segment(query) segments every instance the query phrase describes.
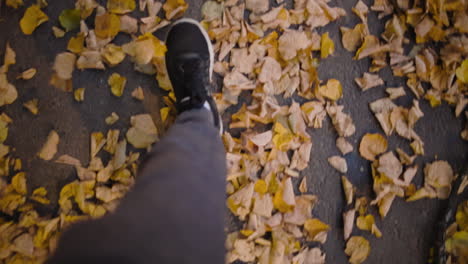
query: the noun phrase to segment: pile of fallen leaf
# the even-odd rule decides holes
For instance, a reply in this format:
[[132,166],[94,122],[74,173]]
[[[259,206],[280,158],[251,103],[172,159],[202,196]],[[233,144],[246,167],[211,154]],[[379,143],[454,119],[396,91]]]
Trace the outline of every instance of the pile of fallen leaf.
[[[321,61],[334,54],[335,44],[327,33],[320,35],[316,30],[348,14],[342,8],[331,6],[330,0],[296,0],[290,10],[280,0],[273,6],[266,0],[206,1],[202,8],[204,26],[213,42],[217,58],[214,71],[223,78],[222,92],[213,94],[221,111],[239,105],[239,97],[247,95],[252,98],[230,117],[229,128],[243,129],[238,138],[226,131],[223,135],[227,156],[227,208],[244,223],[241,230],[227,234],[227,263],[235,262],[314,264],[325,263],[325,253],[318,247],[309,248],[309,241],[325,243],[330,226],[311,213],[318,197],[309,193],[306,179],[300,173],[308,167],[313,141],[307,129],[320,129],[324,120],[329,117],[337,133],[336,144],[342,155],[328,157],[329,164],[343,174],[342,183],[347,206],[343,213],[345,249],[351,263],[362,263],[372,250],[367,239],[353,234],[354,225],[378,237],[383,235],[375,223],[375,217],[368,212],[368,206],[377,205],[382,219],[387,215],[395,198],[399,197],[411,201],[423,198],[447,199],[456,176],[448,162],[437,160],[424,166],[425,179],[424,186],[418,189],[412,181],[419,168],[413,161],[424,154],[424,143],[413,127],[424,115],[417,100],[427,99],[434,108],[445,102],[454,106],[456,116],[468,115],[466,110],[468,87],[468,3],[464,0],[438,1],[403,1],[375,0],[371,7],[358,0],[352,12],[362,21],[353,28],[341,28],[343,48],[355,53],[355,60],[370,59],[372,63],[368,73],[354,79],[362,91],[381,88],[385,83],[379,76],[379,70],[389,66],[395,76],[407,78],[407,86],[415,98],[410,108],[397,105],[394,100],[407,94],[405,87],[387,87],[388,96],[372,102],[369,106],[383,132],[364,135],[358,147],[346,140],[355,133],[356,127],[340,100],[346,92],[337,79],[320,80],[317,69]],[[50,204],[44,187],[27,194],[25,173],[20,159],[15,158],[10,146],[4,145],[12,119],[2,112],[0,119],[0,211],[8,217],[0,219],[0,261],[5,262],[42,262],[53,252],[60,232],[73,222],[100,217],[113,210],[134,182],[141,153],[127,149],[127,142],[135,149],[149,149],[158,139],[158,131],[149,114],[134,115],[126,132],[111,128],[106,132],[95,131],[90,137],[90,160],[83,163],[70,155],[55,157],[60,139],[56,131],[51,131],[38,155],[42,159],[76,167],[77,180],[63,186],[58,203],[60,207],[55,218],[44,218],[35,211],[35,204]],[[57,19],[62,27],[52,26],[51,31],[58,39],[70,35],[67,50],[57,54],[50,83],[61,91],[71,93],[77,102],[85,101],[85,89],[72,87],[73,71],[90,69],[105,70],[120,64],[127,56],[134,64],[135,70],[155,77],[159,87],[166,91],[160,117],[166,126],[171,123],[176,112],[174,106],[175,97],[165,69],[165,44],[152,34],[183,14],[189,6],[184,0],[168,0],[162,3],[154,0],[139,0],[138,8],[148,16],[138,19],[130,15],[138,7],[135,0],[108,0],[105,7],[92,0],[77,0],[74,9],[63,10]],[[348,168],[345,156],[355,149],[371,163],[375,197],[371,202],[365,197],[355,197],[356,188],[346,176]],[[19,24],[23,34],[34,34],[34,30],[50,19],[44,11],[47,5],[45,0],[24,8],[22,0],[6,0],[6,5],[25,12]],[[7,77],[8,67],[16,62],[14,49],[7,45],[3,65],[0,69],[0,106],[14,103],[19,94]],[[459,250],[461,242],[468,240],[465,205],[461,218],[453,228],[451,244],[447,249],[453,256],[452,263],[462,263],[467,251]],[[381,36],[371,35],[368,29],[367,16],[369,12],[378,12],[380,18],[389,17]],[[109,91],[116,97],[123,96],[127,78],[114,72],[108,79]],[[413,151],[410,155],[400,149],[388,150],[387,137],[395,134],[407,140]],[[130,34],[133,40],[121,46],[111,43],[118,34]],[[23,104],[34,115],[40,114],[37,98]],[[17,75],[24,80],[33,79],[37,69],[32,68]],[[139,86],[131,94],[136,100],[144,100],[143,90]],[[104,120],[110,127],[120,118],[115,112]],[[407,54],[402,47],[412,40],[417,43]],[[106,164],[101,157],[104,151],[113,156]],[[468,127],[460,133],[463,139],[468,140]],[[437,42],[441,50],[434,50],[430,44]],[[294,193],[296,181],[300,193]],[[301,98],[301,104],[290,98]]]

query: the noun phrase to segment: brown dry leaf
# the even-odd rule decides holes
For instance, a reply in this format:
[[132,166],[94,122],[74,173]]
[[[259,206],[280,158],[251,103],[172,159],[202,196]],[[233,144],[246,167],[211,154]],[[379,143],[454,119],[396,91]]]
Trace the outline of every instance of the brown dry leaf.
[[347,240],[351,235],[353,229],[356,211],[355,209],[352,209],[344,213],[343,214],[343,218],[344,228],[343,226],[344,232],[344,239]]
[[68,80],[72,79],[72,75],[75,65],[76,59],[76,55],[72,53],[68,52],[64,52],[62,53],[61,53],[56,56],[53,68],[55,70],[57,77],[63,80]]
[[17,78],[18,79],[29,80],[31,79],[36,75],[37,71],[35,68],[31,68],[21,73]]
[[108,81],[108,85],[110,86],[112,94],[117,97],[121,97],[123,94],[127,80],[126,78],[122,76],[117,73],[113,73],[109,78]]
[[267,0],[246,0],[246,8],[256,14],[263,13],[269,10],[269,1]]
[[80,57],[78,59],[76,64],[78,69],[82,70],[85,69],[93,69],[104,70],[105,68],[104,64],[102,61],[102,57],[100,52],[98,51],[94,51],[88,50],[83,52],[82,52]]
[[129,34],[133,34],[137,33],[138,29],[138,21],[137,19],[127,15],[123,15],[125,16],[120,16],[120,32],[123,32]]
[[369,214],[365,216],[362,215],[358,217],[356,221],[356,225],[359,229],[369,231],[378,238],[380,238],[382,235],[381,231],[378,228],[375,223],[375,219],[373,215]]
[[292,30],[287,30],[279,37],[278,42],[278,50],[281,56],[285,60],[291,60],[297,56],[298,51],[303,50],[309,47],[312,43],[310,39],[307,36],[304,31]]
[[400,162],[393,153],[394,152],[390,152],[383,154],[379,159],[379,166],[377,169],[378,172],[385,175],[386,177],[394,179],[398,179],[402,172],[403,172],[403,168]]
[[55,155],[56,154],[59,142],[59,136],[56,131],[52,130],[49,134],[45,143],[41,149],[38,153],[38,156],[42,159],[47,161],[52,160]]
[[335,101],[341,98],[343,94],[342,89],[342,87],[341,82],[335,79],[331,79],[329,80],[328,80],[326,85],[319,86],[318,91],[319,94],[324,97],[333,101]]
[[452,182],[456,179],[452,168],[447,161],[438,160],[432,163],[426,165],[424,169],[425,177],[425,185],[428,185],[432,187],[436,190],[437,197],[440,199],[447,199],[450,194],[452,186]]
[[29,101],[28,101],[23,104],[24,107],[30,111],[33,115],[37,115],[39,111],[38,106],[38,99],[33,99]]
[[348,169],[346,161],[343,157],[337,156],[333,156],[328,158],[328,161],[332,167],[333,167],[337,170],[342,173],[346,173]]
[[132,127],[127,131],[126,135],[127,141],[131,144],[136,148],[148,148],[152,144],[156,142],[158,138],[158,132],[156,127],[150,115],[148,114],[142,114],[136,115],[131,117],[131,123]]
[[364,237],[358,236],[352,236],[348,241],[346,245],[345,253],[350,257],[348,261],[352,264],[359,264],[365,261],[369,255],[370,253],[370,243]]
[[79,88],[74,91],[74,98],[77,102],[81,102],[84,101],[85,92],[85,88]]
[[376,86],[384,85],[384,81],[376,74],[372,74],[365,72],[362,78],[356,78],[355,81],[363,91],[365,91],[371,88],[378,87]]
[[261,70],[258,76],[258,80],[263,83],[265,83],[269,81],[277,81],[281,78],[281,74],[282,70],[281,71],[281,66],[274,58],[270,57],[265,57]]
[[344,137],[348,137],[354,134],[356,129],[353,121],[350,115],[343,113],[343,106],[333,105],[327,105],[326,109],[328,114],[332,120],[332,122],[339,136]]
[[243,48],[239,49],[232,49],[231,54],[231,58],[230,65],[237,68],[241,73],[249,74],[249,73],[253,72],[254,67],[257,61],[257,55],[254,53],[249,53],[247,48]]
[[367,133],[369,134],[365,134],[361,140],[359,151],[362,157],[370,161],[374,161],[376,157],[377,156],[383,153],[387,150],[387,146],[388,144],[386,138],[380,134],[376,133],[377,134],[371,134]]
[[39,5],[33,5],[29,7],[28,7],[24,14],[23,18],[20,21],[20,27],[22,31],[25,35],[31,35],[38,26],[45,22],[49,20],[48,16],[43,12],[42,11]]
[[13,242],[12,247],[13,250],[17,252],[26,256],[32,256],[34,252],[34,246],[33,237],[32,235],[28,233],[24,233],[16,238]]
[[347,176],[342,176],[341,178],[342,186],[345,196],[346,200],[348,205],[352,204],[354,196],[355,188],[352,184],[346,177]]
[[115,123],[119,120],[119,116],[114,112],[112,112],[110,116],[106,117],[105,122],[108,125],[113,125]]
[[132,91],[131,96],[136,99],[142,101],[144,100],[144,94],[143,90],[140,86],[138,87],[134,90]]
[[393,100],[406,95],[405,91],[403,87],[397,87],[395,88],[386,88],[386,92],[389,96],[390,99]]

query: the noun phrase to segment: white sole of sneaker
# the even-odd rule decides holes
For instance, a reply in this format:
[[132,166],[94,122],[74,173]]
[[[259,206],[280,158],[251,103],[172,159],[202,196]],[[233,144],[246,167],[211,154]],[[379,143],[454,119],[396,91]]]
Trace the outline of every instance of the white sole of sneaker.
[[173,24],[174,26],[181,23],[189,23],[194,25],[198,27],[202,33],[207,43],[207,45],[209,50],[210,60],[209,71],[210,83],[212,80],[213,71],[214,65],[214,53],[212,44],[207,32],[206,31],[201,25],[199,22],[193,19],[189,18],[182,18],[177,21]]

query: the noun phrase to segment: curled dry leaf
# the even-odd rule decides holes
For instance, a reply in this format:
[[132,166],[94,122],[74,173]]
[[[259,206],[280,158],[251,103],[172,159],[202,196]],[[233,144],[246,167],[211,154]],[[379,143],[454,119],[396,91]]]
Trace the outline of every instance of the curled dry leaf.
[[17,78],[18,79],[29,80],[31,79],[36,75],[37,71],[35,68],[31,68],[21,73]]
[[384,84],[384,81],[376,74],[372,74],[365,72],[362,78],[356,78],[355,81],[363,91],[365,91],[371,88],[373,88]]
[[398,179],[402,172],[403,172],[403,168],[400,162],[393,153],[394,152],[390,152],[383,154],[379,159],[379,166],[376,170],[387,177],[394,179]]
[[345,253],[350,257],[348,261],[352,264],[359,264],[365,261],[369,255],[370,253],[370,244],[368,240],[363,237],[359,236],[352,236],[348,241],[346,245]]
[[333,167],[337,170],[342,173],[346,173],[348,169],[346,161],[343,157],[337,156],[333,156],[328,158],[328,161],[332,167]]
[[105,144],[106,143],[106,139],[103,134],[102,132],[92,132],[90,138],[90,146],[91,144],[90,151],[90,157],[91,159],[95,157]]
[[121,47],[114,44],[109,44],[104,47],[104,48],[102,52],[102,57],[105,62],[111,66],[115,66],[119,64],[124,60],[126,55]]
[[454,181],[455,177],[453,170],[449,163],[445,161],[440,160],[426,165],[424,169],[425,177],[425,185],[429,185],[435,189],[437,194],[437,197],[441,199],[447,199],[450,194],[452,186],[452,182]]
[[352,184],[346,177],[347,176],[341,176],[342,187],[345,195],[346,200],[348,205],[350,205],[353,201],[354,196],[355,188]]
[[59,136],[56,131],[52,130],[49,134],[45,143],[41,149],[38,153],[38,156],[42,159],[48,161],[52,159],[55,155],[57,151],[59,142]]
[[386,93],[388,94],[390,99],[393,100],[406,95],[405,91],[403,87],[398,87],[396,88],[386,88]]
[[362,157],[370,161],[374,161],[376,157],[377,156],[383,153],[387,150],[387,146],[388,144],[386,138],[380,134],[376,133],[377,134],[371,134],[367,133],[369,134],[365,134],[361,140],[359,151]]
[[39,111],[38,106],[38,99],[33,99],[24,103],[23,106],[30,111],[33,115],[37,115]]
[[100,15],[96,15],[95,20],[95,32],[96,36],[102,39],[113,38],[119,33],[120,29],[120,19],[118,15],[107,13],[105,13]]
[[298,51],[305,49],[312,44],[307,36],[304,31],[291,30],[287,30],[279,37],[278,42],[278,50],[281,56],[285,60],[290,60],[296,57]]

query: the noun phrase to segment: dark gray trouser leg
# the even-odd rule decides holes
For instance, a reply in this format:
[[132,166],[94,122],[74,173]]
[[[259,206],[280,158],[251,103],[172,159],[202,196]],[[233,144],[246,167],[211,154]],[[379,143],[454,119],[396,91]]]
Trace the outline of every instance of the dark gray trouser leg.
[[181,114],[163,139],[154,146],[154,150],[143,166],[134,188],[124,199],[116,212],[98,220],[77,224],[63,234],[55,255],[48,263],[155,263],[159,264],[200,263],[224,264],[224,239],[225,177],[226,171],[225,152],[218,132],[212,124],[211,113],[204,109],[187,111]]

